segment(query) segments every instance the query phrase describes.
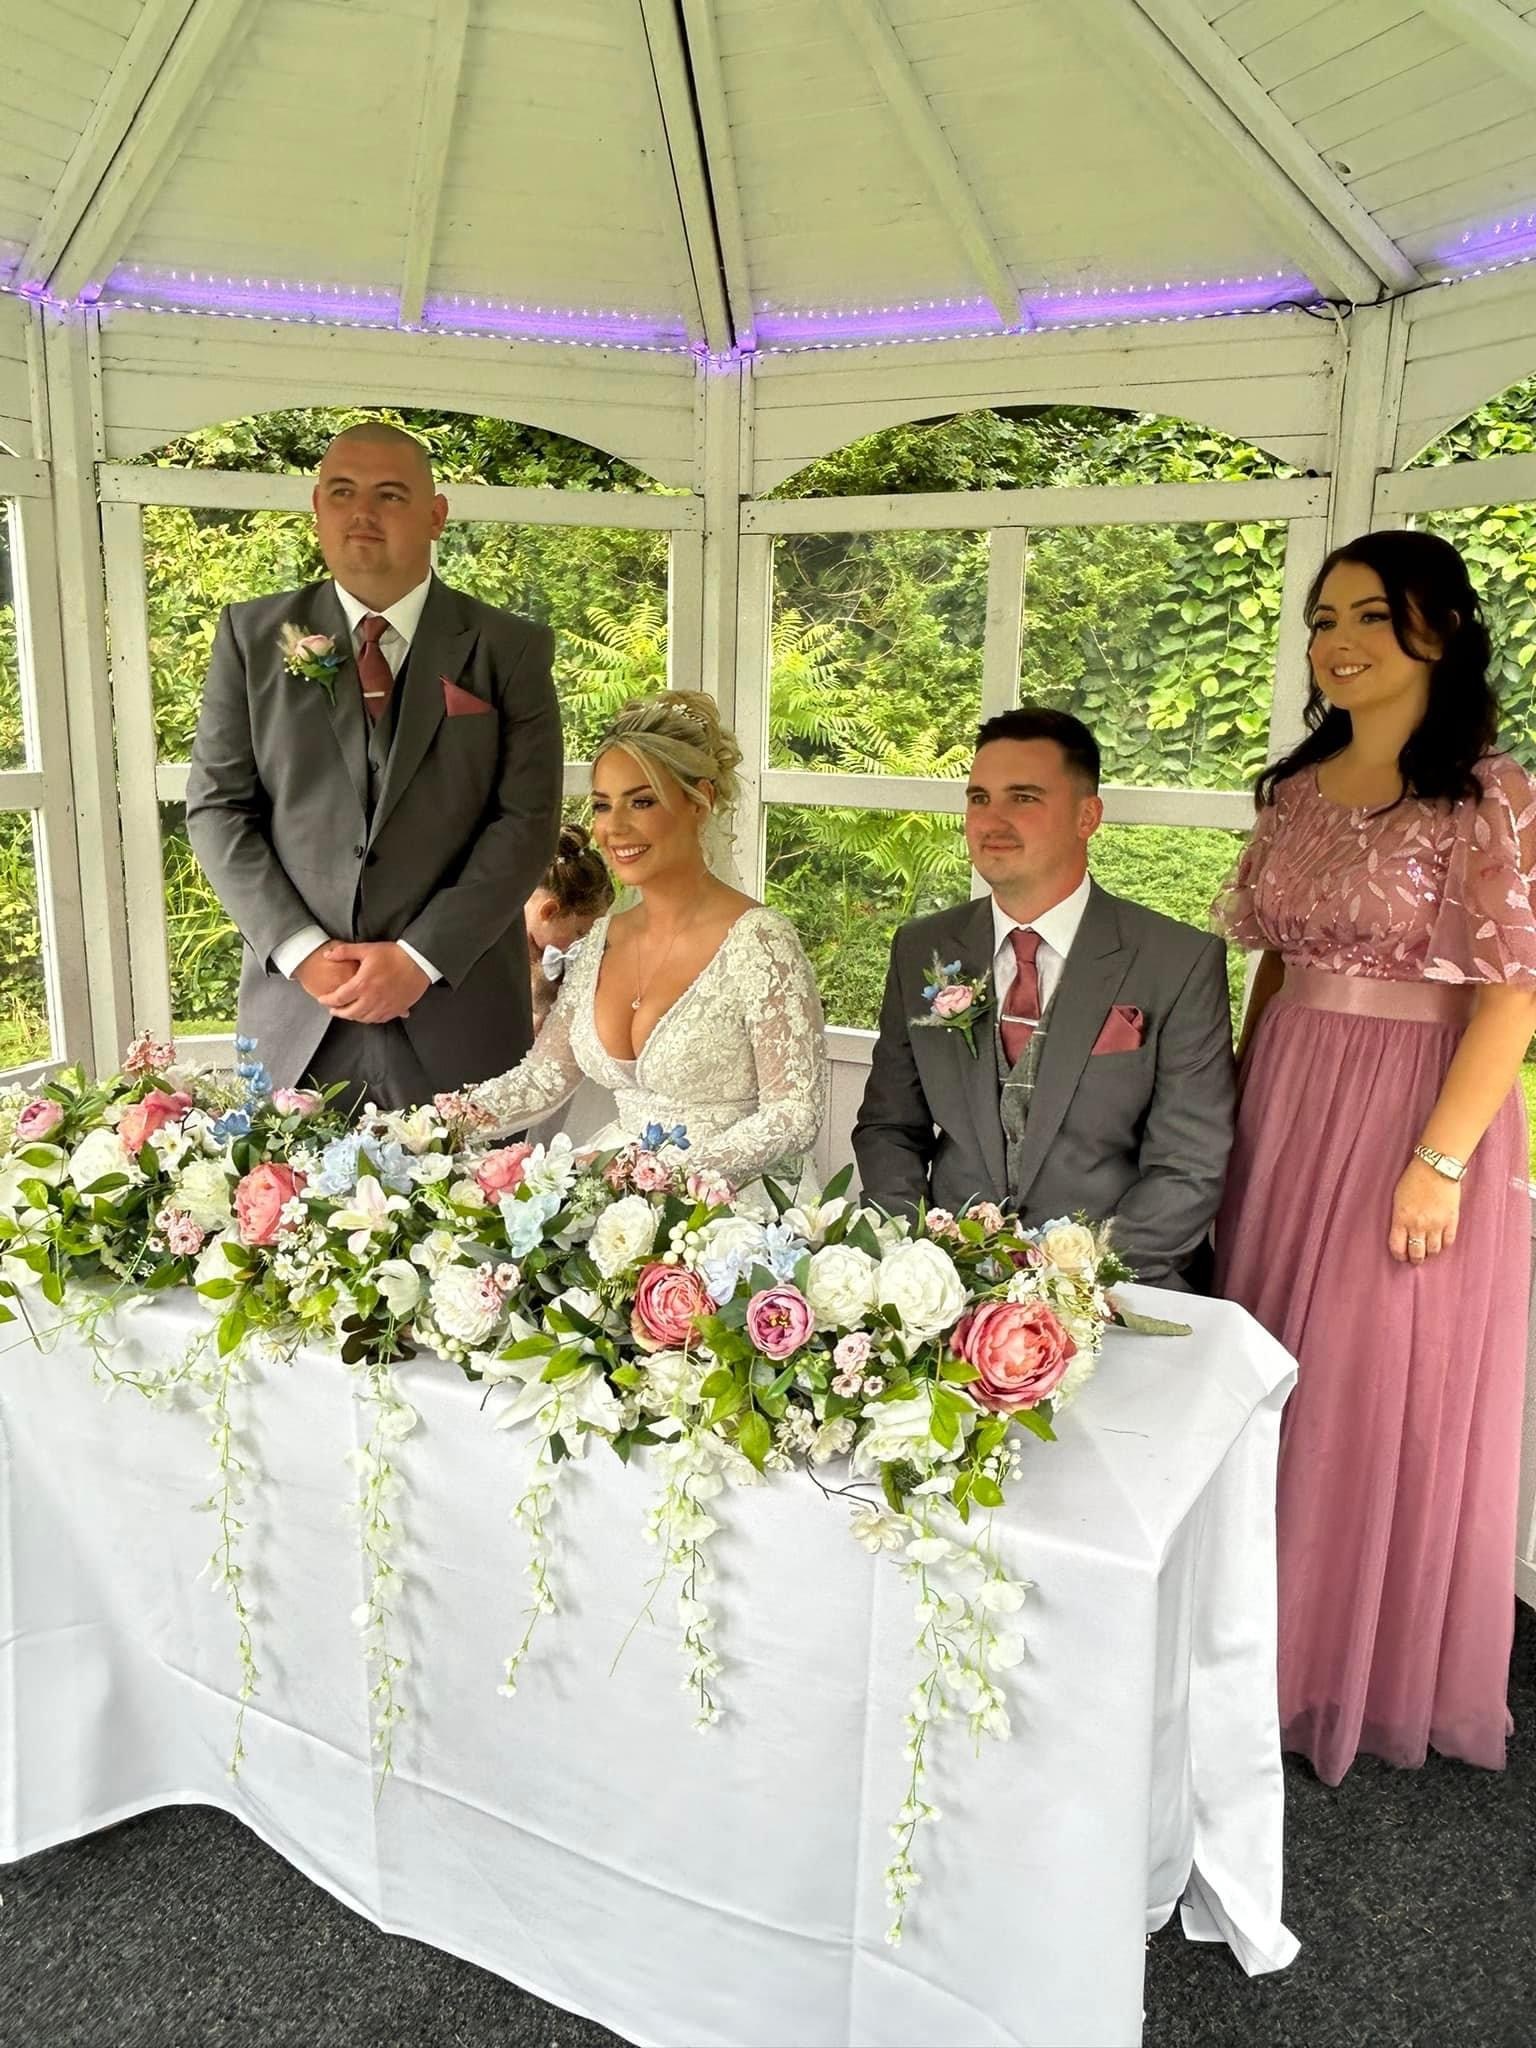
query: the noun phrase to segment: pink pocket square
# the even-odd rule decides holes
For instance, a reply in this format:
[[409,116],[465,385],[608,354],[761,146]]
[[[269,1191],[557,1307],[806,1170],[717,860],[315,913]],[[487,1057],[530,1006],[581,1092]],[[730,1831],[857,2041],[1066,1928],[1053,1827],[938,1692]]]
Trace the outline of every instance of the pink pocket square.
[[1144,1042],[1144,1013],[1137,1007],[1117,1004],[1112,1007],[1091,1050],[1093,1054],[1123,1053],[1139,1049]]
[[492,713],[494,708],[489,702],[481,699],[458,685],[445,676],[441,680],[443,695],[445,715],[450,718],[461,716]]

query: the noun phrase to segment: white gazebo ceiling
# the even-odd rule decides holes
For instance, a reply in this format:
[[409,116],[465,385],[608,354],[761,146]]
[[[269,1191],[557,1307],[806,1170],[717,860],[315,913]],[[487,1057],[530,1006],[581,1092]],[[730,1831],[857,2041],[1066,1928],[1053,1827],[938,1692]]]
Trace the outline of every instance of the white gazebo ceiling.
[[1511,0],[816,0],[0,0],[0,286],[46,299],[224,310],[726,353],[855,339],[1012,331],[1100,318],[1240,310],[1301,298],[1365,303],[1536,254],[1536,9]]

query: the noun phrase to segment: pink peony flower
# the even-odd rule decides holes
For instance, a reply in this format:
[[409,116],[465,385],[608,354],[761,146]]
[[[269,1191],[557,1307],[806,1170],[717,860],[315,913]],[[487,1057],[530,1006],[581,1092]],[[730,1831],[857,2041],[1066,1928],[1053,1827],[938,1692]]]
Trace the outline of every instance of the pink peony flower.
[[955,1018],[972,1007],[973,997],[971,989],[963,984],[955,983],[939,988],[932,1001],[932,1013],[943,1018]]
[[129,1152],[134,1155],[166,1124],[177,1120],[193,1106],[193,1096],[182,1091],[171,1094],[152,1089],[143,1099],[126,1110],[118,1126],[118,1135]]
[[494,1149],[483,1154],[476,1167],[474,1177],[483,1194],[493,1203],[502,1195],[516,1190],[524,1179],[526,1163],[534,1148],[528,1142]]
[[324,1097],[318,1091],[288,1088],[275,1089],[270,1100],[281,1115],[295,1115],[306,1117],[316,1114],[323,1106]]
[[735,1203],[738,1191],[730,1181],[709,1169],[696,1169],[687,1175],[686,1192],[695,1201],[705,1203],[712,1207],[729,1207]]
[[990,1202],[972,1203],[964,1213],[968,1219],[979,1222],[987,1234],[995,1234],[1003,1229],[1005,1220],[1002,1210],[997,1204]]
[[636,1189],[642,1192],[663,1192],[670,1188],[672,1180],[671,1170],[653,1153],[643,1151],[635,1160],[630,1171],[631,1182]]
[[156,1227],[163,1233],[168,1250],[175,1256],[184,1257],[194,1256],[201,1251],[208,1233],[192,1218],[183,1212],[166,1209],[156,1217]]
[[27,1103],[18,1117],[15,1133],[16,1141],[23,1144],[46,1138],[63,1120],[63,1109],[59,1103],[47,1098],[40,1098]]
[[287,1165],[268,1163],[255,1167],[238,1182],[233,1196],[240,1240],[248,1246],[265,1246],[274,1243],[279,1232],[283,1208],[300,1193],[302,1182]]
[[1040,1301],[1022,1302],[985,1302],[962,1317],[950,1338],[953,1350],[977,1369],[979,1376],[967,1389],[979,1405],[1005,1414],[1033,1406],[1050,1395],[1063,1378],[1077,1346],[1051,1308]]
[[654,1263],[644,1266],[638,1278],[631,1318],[631,1329],[637,1343],[646,1351],[684,1348],[694,1341],[697,1320],[714,1313],[716,1305],[697,1275],[683,1267]]
[[759,1291],[749,1299],[746,1314],[746,1332],[758,1351],[770,1359],[783,1360],[799,1350],[808,1342],[814,1328],[814,1314],[805,1296],[794,1286],[781,1285]]
[[873,1349],[873,1340],[867,1332],[857,1330],[849,1332],[839,1339],[833,1351],[833,1361],[841,1374],[860,1374],[868,1362]]
[[174,1045],[170,1042],[156,1040],[146,1031],[132,1041],[124,1061],[124,1073],[137,1077],[162,1072],[172,1064],[174,1057]]

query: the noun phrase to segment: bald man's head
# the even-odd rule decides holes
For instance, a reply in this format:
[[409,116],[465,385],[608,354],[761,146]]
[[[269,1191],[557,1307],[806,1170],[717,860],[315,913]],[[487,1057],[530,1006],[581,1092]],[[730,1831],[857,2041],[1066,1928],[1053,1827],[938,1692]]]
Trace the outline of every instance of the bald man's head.
[[342,431],[330,442],[322,460],[312,500],[322,554],[335,580],[374,611],[382,611],[426,578],[430,570],[432,544],[441,532],[447,516],[447,501],[435,491],[430,455],[422,443],[403,430],[383,422],[361,422]]

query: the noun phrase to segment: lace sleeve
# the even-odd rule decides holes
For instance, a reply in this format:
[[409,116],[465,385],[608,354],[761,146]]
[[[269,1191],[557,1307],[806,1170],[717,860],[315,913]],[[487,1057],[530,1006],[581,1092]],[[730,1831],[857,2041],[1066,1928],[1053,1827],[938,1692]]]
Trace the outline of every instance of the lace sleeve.
[[807,1152],[818,1137],[825,1114],[826,1062],[823,1012],[812,969],[792,927],[781,916],[756,914],[732,965],[733,994],[741,1001],[752,1045],[757,1081],[758,1109],[717,1135],[702,1142],[690,1156],[690,1162],[741,1185]]
[[563,1105],[575,1092],[584,1076],[572,1045],[572,1022],[585,987],[585,974],[568,972],[532,1049],[515,1067],[480,1084],[471,1093],[471,1101],[494,1116],[499,1135],[518,1130]]
[[1274,942],[1260,923],[1256,899],[1259,879],[1273,838],[1277,817],[1276,805],[1261,807],[1237,863],[1225,878],[1210,911],[1210,928],[1228,942],[1253,952],[1273,946]]
[[1519,983],[1529,990],[1536,987],[1536,913],[1532,901],[1532,879],[1536,861],[1536,781],[1510,757],[1495,755],[1478,764],[1476,772],[1484,790],[1480,801],[1457,805],[1455,835],[1442,896],[1427,949],[1426,979],[1450,982]]

